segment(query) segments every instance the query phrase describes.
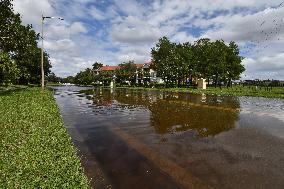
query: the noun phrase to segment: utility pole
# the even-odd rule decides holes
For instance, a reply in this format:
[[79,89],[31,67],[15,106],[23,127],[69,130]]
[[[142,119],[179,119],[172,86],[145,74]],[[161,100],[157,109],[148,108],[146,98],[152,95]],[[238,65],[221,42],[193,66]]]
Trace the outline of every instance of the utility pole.
[[41,34],[42,32],[41,36],[42,40],[41,57],[41,87],[43,91],[44,87],[44,78],[45,80],[44,75],[44,69],[43,56],[44,52],[43,39],[44,39],[43,34],[43,29],[44,17],[42,14],[41,25],[42,29]]
[[46,17],[42,15],[41,20],[41,36],[42,40],[41,55],[41,87],[43,91],[44,87],[45,78],[44,73],[44,32],[43,28],[44,24],[44,18],[45,20],[47,18],[52,19],[56,18],[60,20],[64,20],[63,18],[59,17]]

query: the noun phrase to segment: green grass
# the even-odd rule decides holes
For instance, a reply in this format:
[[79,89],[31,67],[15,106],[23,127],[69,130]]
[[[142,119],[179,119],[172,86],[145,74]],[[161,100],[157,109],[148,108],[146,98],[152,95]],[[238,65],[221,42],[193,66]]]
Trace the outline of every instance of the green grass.
[[268,91],[264,89],[266,88],[259,88],[261,87],[256,88],[255,86],[250,88],[246,86],[245,87],[239,86],[228,87],[230,88],[223,87],[221,88],[209,87],[205,90],[198,89],[190,87],[191,88],[152,88],[134,87],[130,87],[128,88],[139,89],[156,90],[174,92],[189,92],[199,94],[205,93],[206,94],[213,94],[225,96],[253,96],[258,97],[275,98],[279,98],[284,99],[284,87],[274,87],[270,90]]
[[27,88],[25,89],[0,93],[0,184],[0,188],[10,189],[11,188],[89,188],[88,181],[81,166],[80,161],[73,146],[69,135],[64,125],[57,106],[53,97],[52,92],[46,90],[42,91],[38,88]]

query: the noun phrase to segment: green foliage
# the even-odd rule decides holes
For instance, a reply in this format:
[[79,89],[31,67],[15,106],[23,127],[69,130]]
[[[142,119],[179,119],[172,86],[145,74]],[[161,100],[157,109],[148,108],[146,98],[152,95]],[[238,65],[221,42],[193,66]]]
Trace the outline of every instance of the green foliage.
[[92,65],[93,69],[94,70],[98,70],[104,65],[102,63],[96,62]]
[[65,78],[59,78],[60,82],[63,83],[75,83],[75,81],[73,80],[75,80],[73,76],[69,76]]
[[209,41],[211,40],[206,38],[197,40],[193,45],[189,43],[179,44],[170,42],[167,37],[160,38],[155,48],[152,49],[152,59],[154,63],[154,67],[158,75],[165,81],[167,85],[175,86],[176,85],[180,86],[186,82],[187,78],[197,77],[198,78],[213,79],[216,86],[222,81],[230,85],[232,80],[239,79],[240,75],[245,69],[243,65],[241,64],[242,58],[239,54],[238,46],[233,41],[228,45],[225,44],[223,40]]
[[[103,66],[102,64],[97,62],[93,64],[93,68],[92,69],[88,68],[87,69],[76,74],[74,78],[74,83],[80,85],[92,85],[99,84],[100,82],[104,85],[109,85],[109,84],[112,80],[116,79],[116,82],[120,83],[124,83],[129,80],[132,84],[135,83],[136,79],[136,67],[133,61],[128,61],[130,62],[124,62],[120,64],[119,63],[120,68],[116,70],[112,71],[102,71],[99,69]],[[145,76],[148,74],[144,72]]]
[[174,67],[175,65],[172,59],[174,56],[174,48],[175,44],[172,44],[167,37],[162,37],[164,38],[159,39],[159,41],[155,48],[152,49],[152,58],[154,63],[154,67],[157,72],[158,77],[159,76],[168,84],[173,81],[174,75]]
[[1,52],[0,53],[0,84],[2,84],[7,85],[11,83],[15,83],[20,76],[20,71],[16,64],[12,61],[7,53]]
[[82,71],[77,74],[74,79],[74,82],[77,84],[86,85],[90,85],[94,80],[93,76],[94,76],[93,70],[89,68],[88,68],[84,71]]
[[216,87],[217,83],[218,85],[222,81],[228,83],[228,85],[231,85],[231,81],[240,78],[240,74],[245,71],[245,69],[241,62],[243,58],[239,55],[239,51],[238,47],[234,42],[230,42],[229,46],[225,44],[223,40],[217,40],[212,42],[208,39],[201,39],[196,41],[193,48],[194,52],[194,59],[195,69],[199,76],[208,79],[213,79]]
[[29,88],[18,91],[13,91],[9,93],[0,93],[0,126],[1,130],[0,135],[0,188],[10,189],[15,188],[89,188],[87,179],[81,166],[80,161],[76,154],[76,149],[72,146],[71,139],[64,125],[57,106],[55,102],[51,91],[42,91],[38,88]]
[[236,42],[230,42],[228,50],[227,59],[228,60],[226,66],[227,73],[226,78],[228,78],[228,85],[231,86],[231,81],[233,80],[240,79],[240,74],[244,72],[245,71],[245,67],[241,64],[243,57],[239,56],[239,50],[237,44],[234,43]]
[[47,82],[52,83],[59,83],[60,82],[60,78],[56,76],[52,71],[46,78]]
[[119,65],[120,69],[118,69],[115,71],[115,75],[117,79],[118,82],[125,83],[126,81],[130,81],[131,83],[135,83],[136,77],[136,67],[133,60],[128,62],[124,62],[120,64]]
[[108,84],[112,81],[110,80],[113,80],[115,73],[115,71],[102,71],[104,72],[100,72],[98,76],[97,74],[97,81],[98,81],[102,82],[104,85],[110,85]]
[[200,39],[196,41],[193,45],[193,55],[194,53],[193,59],[194,65],[193,70],[194,76],[199,77],[204,77],[202,78],[208,77],[209,73],[209,67],[208,67],[210,60],[210,55],[209,55],[211,51],[210,40],[206,38],[204,39]]
[[[40,71],[41,53],[41,49],[37,45],[37,41],[39,38],[39,34],[36,34],[31,25],[25,26],[22,23],[20,15],[13,12],[12,0],[1,0],[0,5],[0,21],[1,25],[0,30],[0,50],[11,55],[11,59],[16,63],[21,72],[21,77],[16,82],[25,84],[30,83],[39,83],[40,79]],[[48,55],[44,52],[44,65],[45,75],[47,75],[50,71],[51,66]]]

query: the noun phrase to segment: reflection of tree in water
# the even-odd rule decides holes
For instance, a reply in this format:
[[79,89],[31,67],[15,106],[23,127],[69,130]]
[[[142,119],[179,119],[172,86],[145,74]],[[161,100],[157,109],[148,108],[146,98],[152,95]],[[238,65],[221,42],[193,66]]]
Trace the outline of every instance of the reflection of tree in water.
[[196,131],[198,136],[204,136],[215,135],[221,132],[226,131],[234,127],[235,122],[238,116],[238,112],[234,112],[212,109],[202,107],[188,106],[175,101],[159,100],[151,106],[149,108],[152,113],[151,116],[151,123],[154,127],[157,133],[163,134],[163,133],[184,131],[191,130]]
[[[112,104],[114,99],[112,94],[110,90],[109,89],[99,88],[95,88],[95,89],[83,91],[81,91],[81,93],[85,93],[87,96],[87,99],[92,100],[93,100],[93,103],[100,106],[108,106]],[[92,95],[92,97],[88,96],[88,95]]]
[[139,90],[117,89],[112,92],[108,89],[97,89],[92,92],[94,103],[98,103],[101,105],[106,105],[113,102],[115,100],[120,103],[131,109],[139,106],[143,106],[151,111],[150,121],[156,132],[160,134],[193,130],[197,136],[204,137],[217,134],[234,128],[238,115],[238,109],[240,106],[238,98],[232,97],[223,97],[202,95],[183,93],[176,93],[152,91]]
[[238,98],[230,97],[223,97],[213,96],[199,95],[183,93],[170,93],[165,95],[165,98],[158,100],[150,106],[148,107],[151,112],[151,123],[154,127],[156,132],[162,134],[172,132],[177,132],[191,130],[195,131],[197,136],[201,136],[203,137],[216,135],[217,134],[231,129],[235,127],[235,122],[238,117],[238,109],[240,106]]

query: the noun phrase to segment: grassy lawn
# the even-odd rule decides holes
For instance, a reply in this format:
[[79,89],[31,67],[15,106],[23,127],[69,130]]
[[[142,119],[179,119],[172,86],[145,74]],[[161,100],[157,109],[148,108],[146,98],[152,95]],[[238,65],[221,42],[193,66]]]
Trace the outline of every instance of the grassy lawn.
[[254,85],[254,87],[250,87],[244,86],[246,87],[238,86],[228,87],[230,88],[223,87],[221,88],[209,87],[205,90],[198,89],[190,87],[191,88],[149,88],[137,87],[133,87],[133,89],[139,89],[158,90],[162,91],[179,92],[189,92],[199,94],[205,93],[206,94],[214,94],[226,96],[252,96],[259,97],[276,98],[280,98],[284,99],[284,87],[273,87],[272,89],[266,90],[266,89],[262,87],[263,88],[258,87],[257,89]]
[[53,97],[52,92],[46,90],[42,92],[39,88],[25,88],[25,89],[5,91],[0,92],[0,183],[0,188],[89,188],[88,181],[80,164],[80,161],[76,154],[76,151],[71,142],[71,140],[64,125],[57,106]]

